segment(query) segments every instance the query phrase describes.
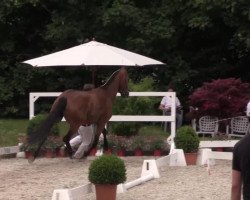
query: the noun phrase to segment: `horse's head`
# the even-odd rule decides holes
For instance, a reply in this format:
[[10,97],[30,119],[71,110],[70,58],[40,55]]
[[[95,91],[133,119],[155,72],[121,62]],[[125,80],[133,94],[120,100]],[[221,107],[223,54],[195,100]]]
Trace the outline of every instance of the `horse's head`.
[[122,67],[119,72],[119,84],[118,91],[121,95],[123,97],[127,97],[129,96],[128,85],[128,74],[125,68],[123,67]]

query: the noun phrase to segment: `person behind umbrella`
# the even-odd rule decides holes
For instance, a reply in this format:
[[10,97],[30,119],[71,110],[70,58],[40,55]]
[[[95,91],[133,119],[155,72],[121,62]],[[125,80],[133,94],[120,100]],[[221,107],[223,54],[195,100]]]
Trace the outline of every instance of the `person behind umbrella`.
[[[159,109],[163,111],[164,115],[171,115],[171,105],[172,101],[171,97],[167,96],[164,96],[161,101],[160,106],[159,104]],[[182,107],[179,100],[177,96],[176,97],[175,101],[176,105],[176,127],[179,128],[182,124]],[[167,92],[174,92],[174,87],[171,85],[170,84],[167,88]]]
[[[73,149],[77,147],[79,144],[79,146],[74,155],[73,154],[73,158],[79,159],[82,158],[85,152],[89,151],[94,141],[95,136],[94,135],[94,125],[88,124],[84,125],[81,125],[78,130],[77,136],[70,140],[70,144]],[[84,91],[92,90],[95,87],[91,84],[85,84],[83,88]]]

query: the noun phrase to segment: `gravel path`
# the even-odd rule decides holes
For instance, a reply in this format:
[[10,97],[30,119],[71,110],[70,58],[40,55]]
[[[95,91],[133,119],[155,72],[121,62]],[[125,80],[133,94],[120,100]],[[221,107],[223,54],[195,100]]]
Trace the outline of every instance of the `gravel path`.
[[[67,188],[76,187],[88,183],[88,168],[90,163],[94,158],[89,156],[87,159],[78,161],[65,158],[52,158],[54,159],[43,158],[37,159],[33,164],[29,164],[26,159],[18,158],[4,159],[0,159],[0,200],[50,200],[54,189]],[[205,167],[201,166],[175,167],[165,167],[160,169],[161,174],[161,178],[152,180],[143,184],[130,189],[125,193],[119,193],[116,200],[205,200],[226,200],[230,199],[231,169],[231,161],[216,161],[216,165],[211,166],[211,175],[209,175]],[[152,159],[155,157],[123,157],[127,168],[127,182],[140,177],[142,165],[144,159]],[[95,200],[95,194],[93,193],[86,196],[86,200]]]

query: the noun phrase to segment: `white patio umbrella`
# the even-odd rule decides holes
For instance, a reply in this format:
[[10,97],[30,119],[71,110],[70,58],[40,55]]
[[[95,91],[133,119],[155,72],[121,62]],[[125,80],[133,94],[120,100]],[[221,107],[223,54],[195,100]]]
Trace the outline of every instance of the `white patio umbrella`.
[[[161,65],[165,64],[161,62],[148,57],[144,56],[112,46],[102,43],[95,41],[91,41],[68,49],[67,49],[43,56],[25,61],[23,63],[29,64],[35,67],[52,67],[56,66],[60,67],[71,66],[80,66],[87,67],[96,66],[100,67],[105,66],[138,66]],[[91,71],[94,73],[94,70]]]
[[112,46],[102,43],[94,41],[90,41],[90,42],[83,44],[67,49],[47,55],[25,61],[23,62],[31,65],[35,67],[62,66],[94,66],[106,66],[104,65],[111,66],[134,66],[157,65],[163,65],[164,63],[141,55]]

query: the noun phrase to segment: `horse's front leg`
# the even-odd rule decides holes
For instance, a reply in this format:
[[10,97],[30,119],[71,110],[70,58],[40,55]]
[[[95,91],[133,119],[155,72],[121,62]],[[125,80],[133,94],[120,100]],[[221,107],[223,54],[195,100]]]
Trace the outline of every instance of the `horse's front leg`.
[[107,133],[108,133],[106,128],[104,128],[102,132],[104,137],[104,150],[107,151],[108,149],[108,145],[107,136],[106,138]]
[[[106,128],[104,128],[101,133],[103,133],[104,139],[103,137],[104,141],[104,150],[108,150],[108,144],[107,137],[106,136],[108,132],[107,132]],[[93,148],[95,148],[97,145],[99,141],[99,138],[100,134],[99,137],[96,133],[95,137],[92,147]]]
[[96,125],[95,136],[95,140],[92,146],[92,148],[96,147],[99,141],[100,134],[103,133],[104,139],[104,149],[106,150],[108,147],[108,143],[106,138],[107,130],[105,128],[105,123],[103,124],[98,124]]

